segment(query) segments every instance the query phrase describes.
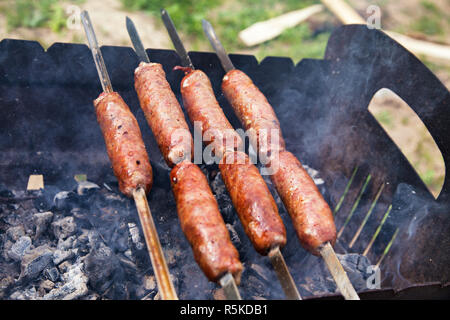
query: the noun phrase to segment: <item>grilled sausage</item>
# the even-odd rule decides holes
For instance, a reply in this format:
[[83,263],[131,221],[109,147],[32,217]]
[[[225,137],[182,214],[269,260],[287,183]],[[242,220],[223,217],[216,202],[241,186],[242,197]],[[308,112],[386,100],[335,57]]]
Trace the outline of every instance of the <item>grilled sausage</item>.
[[232,273],[238,284],[243,267],[239,260],[238,252],[231,242],[229,234],[219,210],[216,200],[202,171],[194,164],[186,159],[175,166],[172,170],[170,176],[173,191],[177,205],[177,209],[182,229],[192,247],[195,259],[209,280],[214,281],[218,281],[221,276],[228,272]]
[[219,165],[220,171],[224,182],[246,232],[256,250],[261,254],[266,255],[271,248],[278,246],[283,247],[286,243],[286,233],[284,225],[281,218],[278,213],[278,208],[265,182],[256,166],[251,163],[249,157],[243,152],[227,152]]
[[206,144],[213,144],[213,149],[214,153],[218,158],[222,158],[225,151],[241,150],[238,148],[243,148],[241,137],[233,128],[226,117],[216,99],[209,79],[205,73],[199,70],[193,70],[189,68],[176,67],[174,68],[184,70],[186,74],[181,83],[181,91],[183,99],[183,104],[186,109],[192,124],[199,122],[201,126],[203,136],[208,143]]
[[261,153],[270,155],[271,152],[276,152],[285,148],[285,144],[279,122],[273,109],[263,94],[246,74],[239,70],[234,69],[228,72],[224,77],[222,83],[222,90],[225,96],[230,103],[245,129],[252,131],[251,138],[252,145]]
[[[287,151],[281,151],[278,157],[273,157],[271,165],[277,168],[271,178],[292,220],[298,236],[304,248],[317,255],[319,254],[318,250],[321,245],[329,241],[334,244],[336,237],[336,230],[332,212],[312,179],[296,157],[291,153]],[[272,162],[277,161],[277,163]]]
[[120,190],[127,196],[132,197],[133,190],[139,187],[143,187],[148,194],[152,185],[152,170],[148,156],[137,121],[124,101],[116,91],[111,93],[102,93],[94,102],[98,122],[100,125],[106,145],[108,155],[110,159],[114,173],[118,180]]
[[184,159],[192,159],[193,141],[189,129],[184,117],[184,114],[169,84],[166,79],[166,75],[160,63],[144,63],[143,61],[135,71],[135,88],[138,95],[141,107],[156,139],[161,152],[163,155],[167,164],[171,167]]
[[[250,78],[241,71],[237,70],[231,70],[223,77],[222,88],[224,94],[232,106],[244,127],[258,131],[262,129],[276,129],[279,133],[279,145],[271,144],[269,150],[261,150],[268,152],[270,161],[268,166],[272,172],[271,178],[283,202],[293,221],[294,227],[303,246],[314,254],[318,255],[318,247],[328,241],[334,243],[336,236],[336,231],[333,216],[329,207],[317,188],[313,180],[309,176],[297,158],[291,153],[284,150],[285,145],[278,120],[271,106],[263,94],[254,84]],[[278,157],[273,153],[277,151]]]

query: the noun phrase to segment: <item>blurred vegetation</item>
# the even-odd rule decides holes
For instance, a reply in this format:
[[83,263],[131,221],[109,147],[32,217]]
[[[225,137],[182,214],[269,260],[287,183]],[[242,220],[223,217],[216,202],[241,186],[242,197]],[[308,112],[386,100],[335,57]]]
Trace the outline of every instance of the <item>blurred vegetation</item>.
[[411,26],[413,30],[430,36],[443,35],[444,33],[443,25],[445,20],[450,18],[446,13],[439,9],[439,7],[434,3],[428,0],[424,0],[420,2],[420,7],[421,15],[417,20],[413,21]]
[[[288,0],[284,1],[260,0],[223,1],[217,0],[188,0],[184,1],[168,0],[121,0],[125,9],[144,10],[159,18],[161,8],[165,8],[169,13],[178,30],[189,37],[189,50],[198,50],[202,48],[209,47],[201,26],[201,20],[206,19],[211,22],[227,51],[231,52],[241,51],[247,48],[238,42],[238,33],[256,22],[269,19],[292,10],[297,10],[321,2],[313,0]],[[283,56],[290,56],[296,63],[303,58],[319,58],[323,57],[327,41],[332,28],[321,31],[313,31],[306,23],[285,31],[282,35],[275,39],[257,46],[254,53],[259,60],[269,55]]]
[[[63,8],[58,0],[15,0],[12,5],[3,7],[2,8],[6,16],[8,28],[29,27],[27,28],[45,27],[49,27],[52,31],[57,32],[61,31],[66,25],[67,18]],[[80,0],[71,0],[75,3],[80,3]]]

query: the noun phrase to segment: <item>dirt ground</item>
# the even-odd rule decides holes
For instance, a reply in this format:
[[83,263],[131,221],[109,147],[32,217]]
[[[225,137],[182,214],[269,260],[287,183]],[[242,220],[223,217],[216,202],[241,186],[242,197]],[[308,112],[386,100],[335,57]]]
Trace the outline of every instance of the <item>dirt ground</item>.
[[[445,170],[442,157],[434,141],[423,124],[408,106],[393,95],[383,91],[373,99],[369,109],[400,148],[422,177],[436,197],[442,186]],[[173,48],[162,23],[151,15],[141,12],[127,12],[122,6],[120,0],[86,0],[77,7],[70,7],[70,3],[64,5],[66,10],[75,9],[74,13],[78,13],[82,10],[88,10],[96,30],[99,43],[103,45],[131,45],[125,26],[125,15],[129,16],[136,23],[145,46],[155,48]],[[412,18],[419,15],[420,0],[385,1],[352,0],[348,2],[363,15],[368,5],[378,2],[383,7],[382,16],[382,28],[399,31],[409,29]],[[46,28],[19,28],[11,31],[7,30],[6,19],[0,13],[0,38],[32,39],[37,40],[46,48],[55,42],[72,42],[85,43],[84,31],[78,20],[71,29],[56,33]],[[450,90],[450,66],[434,68],[435,74]],[[426,38],[429,40],[450,43],[450,23],[445,28],[444,36]],[[450,0],[433,0],[443,12],[450,12]],[[417,37],[419,35],[413,33],[408,35]]]
[[[129,16],[134,22],[139,30],[142,40],[146,47],[159,48],[171,48],[171,43],[163,26],[150,15],[146,13],[134,11],[130,12],[124,10],[120,0],[87,0],[79,5],[75,5],[63,2],[63,7],[68,15],[73,14],[77,19],[82,10],[87,10],[94,25],[99,43],[102,45],[107,45],[130,46],[129,36],[125,27],[125,16]],[[6,24],[6,19],[0,15],[0,38],[10,38],[19,39],[36,40],[40,42],[42,46],[46,48],[55,42],[68,42],[85,43],[85,37],[84,30],[79,20],[75,22],[70,29],[64,29],[61,33],[56,33],[47,28],[19,28],[8,31]]]

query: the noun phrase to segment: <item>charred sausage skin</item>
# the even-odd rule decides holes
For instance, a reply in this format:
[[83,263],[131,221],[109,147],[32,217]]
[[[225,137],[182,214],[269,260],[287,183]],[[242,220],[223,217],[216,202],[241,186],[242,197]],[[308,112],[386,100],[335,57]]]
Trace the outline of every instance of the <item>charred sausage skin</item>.
[[336,230],[332,212],[312,179],[297,158],[291,153],[287,151],[282,151],[277,158],[272,159],[279,162],[277,164],[271,163],[278,169],[270,176],[292,220],[299,238],[303,246],[315,255],[319,254],[318,250],[321,245],[329,241],[334,244],[336,237]]
[[169,84],[166,79],[166,75],[161,65],[157,63],[149,63],[141,62],[139,66],[135,71],[135,87],[140,103],[142,109],[155,137],[161,152],[167,164],[171,167],[184,159],[192,159],[193,143],[192,136],[179,103]]
[[[258,144],[258,152],[268,153],[270,161],[268,167],[277,169],[273,170],[271,178],[284,204],[292,219],[294,227],[303,246],[317,256],[319,247],[328,241],[335,243],[336,231],[333,216],[329,207],[317,188],[314,182],[302,166],[299,160],[291,153],[286,151],[279,123],[273,109],[263,94],[246,74],[239,70],[231,70],[224,77],[222,83],[222,91],[232,106],[241,122],[246,129],[252,129],[258,132],[262,129],[277,129],[279,133],[279,145],[272,144],[268,150],[261,150]],[[276,156],[273,152],[278,152]]]
[[210,189],[208,182],[202,171],[194,164],[186,159],[175,166],[172,170],[170,176],[172,188],[176,202],[181,227],[189,242],[192,248],[195,259],[209,280],[216,282],[226,273],[229,272],[233,275],[238,284],[243,267],[239,260],[239,256],[237,251],[231,242],[229,234],[219,210],[216,200]]
[[120,191],[129,197],[132,197],[133,190],[143,186],[147,194],[150,190],[153,182],[152,170],[148,156],[137,121],[125,102],[116,91],[111,93],[102,93],[94,102],[97,119],[102,131],[106,145],[107,152],[111,162],[114,173],[118,180]]
[[276,114],[264,95],[244,72],[236,69],[230,71],[223,77],[222,86],[222,92],[230,103],[245,129],[250,131],[250,136],[252,144],[261,153],[270,155],[272,152],[276,152],[285,148],[285,143],[282,134],[281,128]]
[[207,141],[208,140],[207,144],[213,144],[215,155],[221,159],[226,151],[240,150],[242,146],[242,140],[238,133],[233,128],[226,117],[216,99],[208,76],[203,72],[199,70],[193,70],[189,68],[177,68],[184,70],[186,74],[182,81],[180,86],[183,99],[183,104],[187,111],[191,123],[199,122],[201,125],[202,133]]
[[243,152],[227,152],[219,165],[219,167],[223,180],[238,214],[246,233],[250,239],[257,252],[265,256],[270,249],[278,246],[283,247],[286,243],[286,231],[282,220],[278,213],[278,208],[265,182],[256,166],[251,163],[249,157]]

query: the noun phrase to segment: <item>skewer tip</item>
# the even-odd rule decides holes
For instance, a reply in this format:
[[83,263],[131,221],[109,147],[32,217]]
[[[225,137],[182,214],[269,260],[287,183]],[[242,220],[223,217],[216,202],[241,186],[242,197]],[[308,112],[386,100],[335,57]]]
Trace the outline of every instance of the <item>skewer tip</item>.
[[209,29],[212,29],[212,25],[205,19],[202,19],[202,26],[205,32],[206,31],[208,30],[209,32]]

